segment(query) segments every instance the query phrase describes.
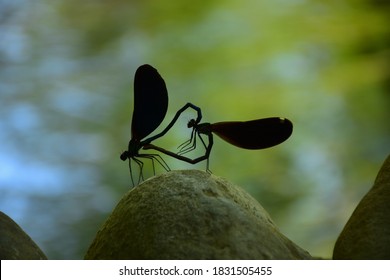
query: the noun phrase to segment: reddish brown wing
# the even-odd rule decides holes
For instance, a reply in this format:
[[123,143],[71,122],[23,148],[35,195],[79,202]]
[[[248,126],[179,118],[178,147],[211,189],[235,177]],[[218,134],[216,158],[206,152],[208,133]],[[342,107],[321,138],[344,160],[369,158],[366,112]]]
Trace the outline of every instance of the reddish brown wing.
[[211,131],[230,144],[246,149],[263,149],[277,145],[288,139],[292,133],[293,129],[293,126],[290,120],[283,118],[274,117],[270,118],[267,118],[243,122],[222,122],[211,124]]

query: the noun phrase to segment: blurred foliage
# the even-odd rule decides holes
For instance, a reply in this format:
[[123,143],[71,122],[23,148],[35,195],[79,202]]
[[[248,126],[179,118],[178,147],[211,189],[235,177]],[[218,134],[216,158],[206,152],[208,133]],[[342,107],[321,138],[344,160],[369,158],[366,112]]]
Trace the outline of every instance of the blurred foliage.
[[[133,75],[139,65],[148,63],[157,68],[167,83],[170,101],[167,117],[158,131],[172,118],[177,109],[189,101],[201,107],[204,121],[248,120],[272,116],[288,117],[294,124],[294,133],[288,141],[277,147],[261,151],[245,151],[216,138],[210,161],[210,167],[214,174],[225,178],[243,187],[261,203],[288,237],[314,255],[330,258],[335,240],[358,202],[371,186],[382,162],[389,153],[390,85],[389,49],[390,41],[389,2],[377,0],[318,1],[201,1],[188,3],[181,1],[60,1],[0,1],[0,170],[1,210],[9,215],[25,229],[51,259],[81,259],[99,227],[131,183],[127,165],[119,160],[119,155],[127,146],[130,135]],[[184,124],[193,116],[189,112],[171,132],[156,143],[173,151],[190,135]],[[172,169],[189,168],[205,169],[205,163],[192,166],[164,157]]]

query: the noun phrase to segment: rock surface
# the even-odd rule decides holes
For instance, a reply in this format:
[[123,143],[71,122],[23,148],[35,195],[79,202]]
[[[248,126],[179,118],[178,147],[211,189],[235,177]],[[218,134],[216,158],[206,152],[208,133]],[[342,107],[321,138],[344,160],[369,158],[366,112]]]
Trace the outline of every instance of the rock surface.
[[0,211],[0,260],[39,260],[48,259],[45,255],[41,250],[27,234],[7,215]]
[[384,163],[376,178],[374,185],[368,193],[363,198],[353,213],[337,240],[333,254],[333,259],[360,259],[364,260],[375,259],[390,259],[390,155]]
[[225,180],[202,171],[191,170],[174,171],[149,179],[125,194],[99,232],[85,255],[85,259],[312,259],[310,255],[281,234],[266,212],[257,201],[244,191]]

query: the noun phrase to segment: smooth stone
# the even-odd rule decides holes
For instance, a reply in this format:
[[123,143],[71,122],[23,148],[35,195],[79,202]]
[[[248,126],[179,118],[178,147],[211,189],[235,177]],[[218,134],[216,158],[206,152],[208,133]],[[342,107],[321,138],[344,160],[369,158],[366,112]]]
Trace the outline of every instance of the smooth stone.
[[362,199],[352,214],[337,240],[334,248],[333,259],[366,260],[377,260],[381,259],[386,260],[390,260],[390,156],[388,156],[380,170],[371,189]]
[[126,193],[102,227],[85,255],[85,259],[312,259],[308,252],[300,248],[281,233],[262,206],[252,197],[242,189],[219,177],[197,170],[182,170],[169,172],[149,179]]
[[36,244],[23,230],[22,228],[7,215],[0,211],[0,260],[46,260],[47,258],[40,248]]

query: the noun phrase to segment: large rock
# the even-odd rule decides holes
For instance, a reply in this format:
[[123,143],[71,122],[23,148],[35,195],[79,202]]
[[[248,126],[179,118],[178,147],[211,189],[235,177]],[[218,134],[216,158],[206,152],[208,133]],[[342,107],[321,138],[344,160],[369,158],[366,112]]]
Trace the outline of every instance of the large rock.
[[37,260],[48,259],[45,255],[41,250],[27,234],[7,215],[0,211],[0,260]]
[[85,259],[311,259],[310,255],[281,234],[266,212],[257,201],[244,191],[225,180],[202,171],[192,170],[174,171],[149,179],[128,192],[121,200],[98,233],[95,239],[86,254]]
[[390,155],[384,163],[376,178],[374,185],[368,193],[363,198],[348,221],[336,242],[333,255],[333,259],[383,259],[390,260]]

